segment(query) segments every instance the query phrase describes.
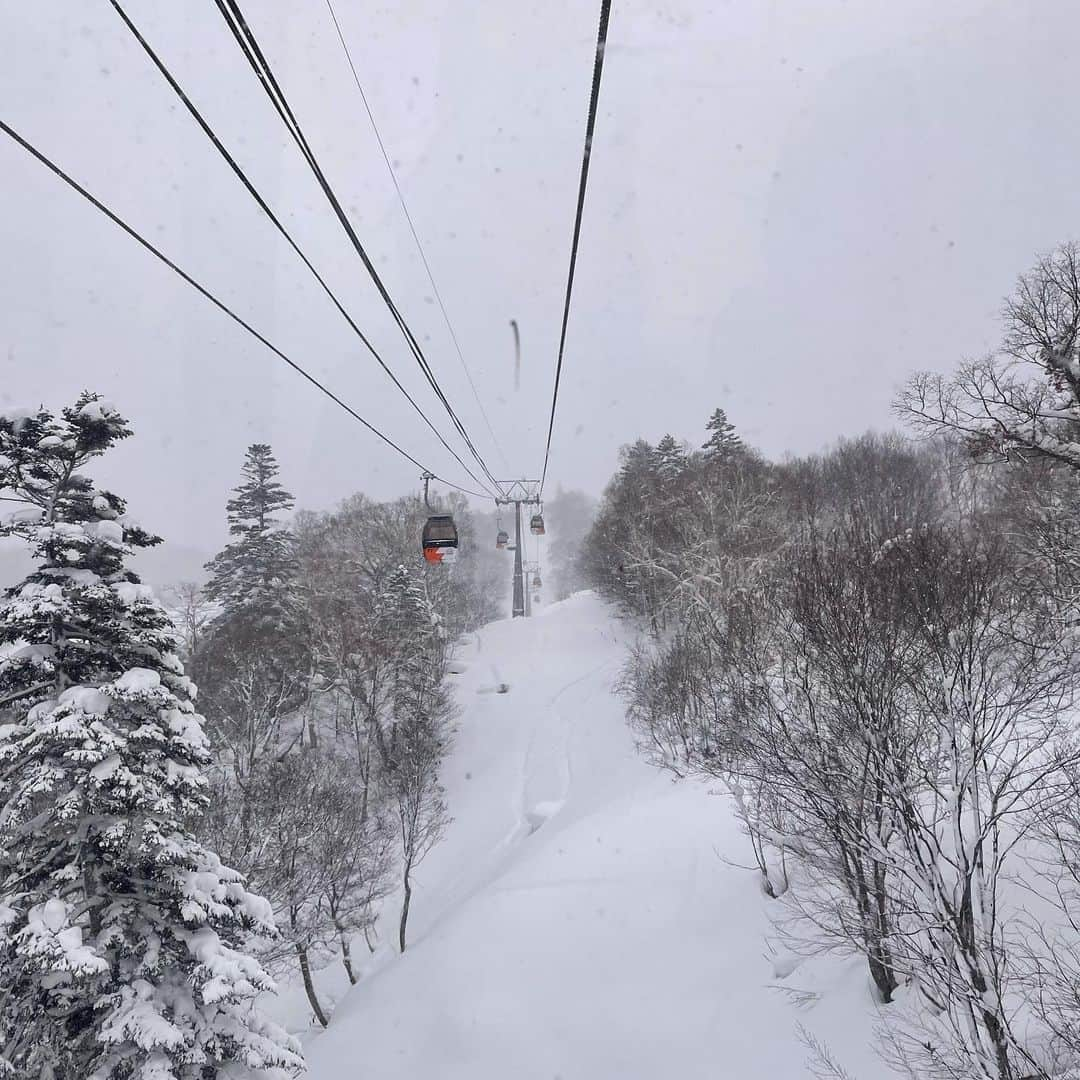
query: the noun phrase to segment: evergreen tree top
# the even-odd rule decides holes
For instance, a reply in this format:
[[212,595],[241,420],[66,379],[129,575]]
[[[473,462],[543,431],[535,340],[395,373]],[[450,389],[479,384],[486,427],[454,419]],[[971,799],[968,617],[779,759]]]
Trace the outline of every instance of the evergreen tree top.
[[84,391],[73,404],[56,415],[43,407],[33,410],[9,410],[0,416],[0,486],[6,502],[22,506],[0,518],[0,535],[24,538],[42,567],[37,580],[54,579],[74,574],[110,582],[120,579],[137,584],[139,578],[123,566],[127,548],[152,546],[162,541],[125,518],[126,501],[108,491],[96,488],[80,470],[112,446],[132,433],[126,421],[102,396]]
[[231,535],[244,535],[254,531],[262,532],[277,524],[274,513],[293,508],[294,498],[276,479],[279,467],[269,445],[260,443],[249,446],[241,470],[245,479],[234,491],[234,497],[229,500],[226,506]]
[[0,644],[10,648],[0,661],[0,703],[31,705],[75,685],[100,685],[134,667],[153,669],[173,692],[187,695],[190,686],[174,653],[177,641],[175,629],[151,592],[125,564],[131,549],[161,542],[124,517],[125,503],[118,495],[97,488],[79,470],[131,432],[125,419],[98,395],[85,393],[57,415],[44,408],[0,415],[0,492],[5,504],[22,505],[0,522],[0,535],[18,537],[27,543],[38,566],[21,584],[7,590],[0,606]]
[[703,446],[707,459],[719,460],[728,458],[744,450],[744,445],[733,424],[728,421],[725,411],[721,408],[716,408],[706,424],[706,430],[711,434]]
[[646,472],[650,469],[655,457],[655,448],[644,439],[639,438],[632,444],[624,446],[620,449],[620,471],[624,476],[629,477],[640,472]]
[[287,529],[277,527],[274,512],[290,509],[294,504],[293,496],[276,481],[278,466],[270,447],[265,444],[254,444],[248,448],[242,468],[244,479],[227,504],[230,533],[235,538],[206,565],[211,575],[204,594],[222,605],[221,619],[243,612],[269,627],[290,622],[291,594],[296,574],[295,539]]
[[687,455],[683,446],[670,434],[665,434],[654,450],[655,467],[662,477],[666,479],[672,479],[678,476],[685,468],[688,463]]

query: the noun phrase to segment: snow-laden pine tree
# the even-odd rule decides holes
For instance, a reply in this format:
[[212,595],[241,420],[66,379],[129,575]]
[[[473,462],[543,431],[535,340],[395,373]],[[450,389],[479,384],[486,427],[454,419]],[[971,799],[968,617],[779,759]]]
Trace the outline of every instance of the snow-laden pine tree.
[[709,435],[702,448],[706,461],[717,463],[729,461],[743,452],[745,448],[733,424],[728,421],[725,411],[721,408],[717,408],[705,425]]
[[683,446],[679,444],[671,434],[665,434],[656,447],[654,453],[654,468],[662,484],[668,484],[678,480],[683,474],[687,466],[687,455]]
[[397,566],[388,576],[378,597],[376,619],[381,646],[393,677],[392,723],[417,710],[425,710],[430,697],[441,685],[444,672],[445,636],[440,619],[427,595],[422,577],[413,574],[404,566]]
[[252,935],[274,934],[269,904],[246,891],[243,880],[196,840],[192,827],[207,801],[203,770],[210,758],[192,686],[175,654],[176,636],[163,609],[125,564],[131,549],[159,542],[124,517],[124,500],[93,485],[82,468],[131,433],[126,421],[96,395],[85,393],[57,416],[45,410],[0,417],[0,492],[5,501],[23,505],[4,520],[0,535],[24,538],[36,556],[37,569],[0,600],[0,1074],[48,1080],[192,1080],[295,1075],[302,1066],[297,1046],[258,1011],[253,1000],[272,983],[246,947]]
[[270,447],[265,444],[253,444],[248,448],[242,469],[243,479],[226,506],[230,533],[234,539],[206,565],[211,577],[205,588],[206,596],[222,605],[224,616],[232,616],[242,611],[253,614],[261,621],[288,622],[292,615],[288,601],[289,587],[296,577],[297,566],[293,535],[281,527],[275,515],[293,508],[294,498],[277,480],[279,469]]

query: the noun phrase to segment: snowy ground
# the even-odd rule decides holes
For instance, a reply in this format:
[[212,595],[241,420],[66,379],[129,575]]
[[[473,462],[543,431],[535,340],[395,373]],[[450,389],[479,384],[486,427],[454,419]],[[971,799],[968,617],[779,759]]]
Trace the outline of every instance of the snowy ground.
[[[582,594],[526,619],[491,624],[459,652],[465,671],[456,677],[463,714],[445,778],[453,821],[446,839],[419,868],[408,951],[399,957],[387,946],[370,959],[361,983],[342,997],[328,1031],[307,1039],[311,1080],[618,1080],[795,1078],[812,1076],[798,1026],[810,1030],[857,1080],[889,1076],[870,1046],[874,1017],[861,962],[819,958],[778,979],[790,964],[769,954],[769,909],[753,874],[735,864],[746,862],[746,843],[723,800],[695,782],[674,782],[639,760],[611,683],[623,660],[626,631],[592,594]],[[335,997],[344,984],[333,968],[320,982]],[[290,991],[279,1006],[298,1016],[299,999]],[[388,943],[394,937],[391,910],[379,936]],[[510,684],[506,695],[492,692],[498,683]]]

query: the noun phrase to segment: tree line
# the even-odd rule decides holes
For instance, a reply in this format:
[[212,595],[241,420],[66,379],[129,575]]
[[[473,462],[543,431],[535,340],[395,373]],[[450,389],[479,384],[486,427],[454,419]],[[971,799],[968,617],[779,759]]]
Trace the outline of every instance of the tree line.
[[462,557],[452,570],[427,566],[419,556],[418,539],[427,510],[415,496],[384,504],[356,495],[330,513],[301,512],[287,528],[279,518],[293,508],[293,496],[282,488],[270,446],[249,447],[240,484],[226,508],[232,540],[207,566],[210,576],[200,596],[213,612],[191,651],[190,668],[217,752],[210,779],[215,795],[206,827],[217,850],[270,900],[282,923],[282,942],[272,961],[299,969],[315,1020],[325,1026],[329,1014],[317,991],[312,971],[336,954],[353,984],[358,978],[351,948],[360,935],[370,948],[379,901],[398,888],[401,893],[396,945],[405,951],[414,869],[442,834],[449,819],[439,777],[452,729],[453,709],[446,683],[448,651],[460,636],[495,617],[504,586],[496,561],[481,554],[465,500],[455,496],[448,501],[458,523]]
[[298,1043],[264,1016],[257,1001],[278,971],[298,972],[316,1020],[328,1022],[313,973],[335,956],[356,982],[355,943],[374,948],[374,918],[381,899],[401,892],[395,944],[405,950],[413,874],[449,823],[439,772],[452,735],[454,713],[445,679],[449,650],[460,635],[493,618],[504,586],[493,560],[481,556],[464,503],[452,498],[463,554],[451,573],[425,566],[417,545],[425,509],[416,497],[380,504],[357,494],[332,512],[296,514],[269,446],[251,445],[227,511],[230,541],[208,564],[209,582],[177,589],[169,611],[126,564],[133,551],[161,542],[128,518],[123,498],[94,484],[85,469],[132,431],[127,421],[101,396],[87,392],[56,414],[44,408],[0,415],[0,497],[14,509],[3,516],[0,535],[22,539],[34,555],[37,569],[0,599],[0,1075],[56,1080],[298,1075],[303,1065]]
[[[644,752],[666,770],[719,780],[742,824],[781,940],[798,956],[829,948],[861,955],[882,1016],[881,1047],[888,1060],[914,1077],[1026,1080],[1072,1075],[1080,1064],[1080,743],[1076,733],[1080,612],[1080,255],[1064,245],[1022,276],[1004,308],[1005,333],[1000,351],[946,376],[915,375],[895,405],[912,434],[866,434],[820,454],[774,464],[745,444],[721,409],[712,414],[703,448],[693,451],[670,437],[626,447],[578,559],[592,582],[644,631],[621,680],[631,722]],[[819,1047],[817,1068],[839,1077],[843,1070]]]

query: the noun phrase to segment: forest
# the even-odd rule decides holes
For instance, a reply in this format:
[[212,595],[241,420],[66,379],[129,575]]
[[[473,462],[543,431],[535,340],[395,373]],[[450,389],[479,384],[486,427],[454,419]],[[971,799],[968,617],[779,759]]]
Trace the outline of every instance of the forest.
[[964,0],[725,3],[285,2],[9,4],[2,16],[0,384],[0,1080],[1080,1080],[1080,244],[1068,239],[1079,208],[1060,115],[1071,94],[1080,8]]
[[[776,931],[797,954],[831,949],[862,956],[885,1018],[880,1039],[887,1060],[908,1076],[1002,1080],[1073,1075],[1080,1049],[1080,891],[1080,745],[1076,725],[1080,583],[1080,362],[1080,251],[1065,244],[1021,276],[1005,307],[1001,349],[948,375],[916,374],[896,399],[901,431],[846,439],[822,454],[769,463],[744,442],[720,408],[709,418],[705,445],[692,451],[671,437],[627,446],[578,559],[579,570],[644,630],[620,685],[641,751],[663,770],[716,779],[736,809],[764,894],[777,902]],[[843,1074],[820,1046],[816,1059],[823,1076]]]
[[179,584],[167,609],[125,564],[132,552],[162,541],[126,518],[123,498],[97,487],[83,469],[133,431],[114,407],[91,392],[54,414],[45,408],[0,418],[0,490],[19,508],[7,516],[3,534],[26,541],[38,566],[0,605],[0,948],[0,1063],[10,1076],[207,1076],[231,1062],[285,1076],[300,1069],[299,1045],[250,1006],[275,975],[298,973],[318,1024],[329,1022],[311,973],[334,956],[355,983],[350,951],[357,940],[369,943],[374,910],[394,884],[403,889],[395,941],[406,949],[412,873],[449,824],[438,772],[452,736],[454,711],[445,678],[449,649],[459,636],[496,616],[507,584],[494,558],[479,554],[467,507],[453,499],[463,550],[452,577],[420,560],[416,539],[427,510],[415,496],[382,505],[356,495],[330,514],[295,514],[269,445],[250,446],[226,509],[231,540],[208,565],[205,585]]
[[[735,813],[777,937],[795,957],[829,952],[860,957],[883,1022],[875,1037],[889,1067],[912,1077],[1011,1080],[1075,1076],[1080,1049],[1080,745],[1075,720],[1080,677],[1080,444],[1080,249],[1063,245],[1023,275],[1005,306],[1002,348],[947,375],[915,374],[896,400],[900,430],[845,439],[820,454],[771,462],[747,444],[721,407],[711,414],[699,449],[667,436],[626,446],[602,499],[562,489],[547,502],[555,599],[594,588],[618,614],[632,641],[617,687],[641,755],[677,779],[708,778]],[[450,677],[458,644],[506,612],[509,563],[489,540],[501,523],[451,493],[439,505],[457,520],[461,557],[451,569],[422,559],[417,540],[429,508],[415,495],[381,503],[356,494],[329,512],[297,511],[269,444],[250,445],[225,510],[230,542],[207,563],[205,583],[179,583],[160,601],[127,564],[133,553],[162,541],[127,516],[124,498],[97,485],[87,469],[134,430],[108,400],[86,391],[62,409],[8,410],[0,420],[3,536],[26,544],[36,568],[4,594],[0,617],[0,1076],[54,1078],[289,1076],[303,1071],[302,1045],[261,1010],[277,979],[301,984],[315,1025],[331,1022],[318,974],[337,964],[355,985],[359,954],[374,952],[393,902],[393,948],[406,952],[415,876],[454,823],[442,779],[459,712]],[[845,1077],[828,1046],[808,1040],[816,1075]]]

